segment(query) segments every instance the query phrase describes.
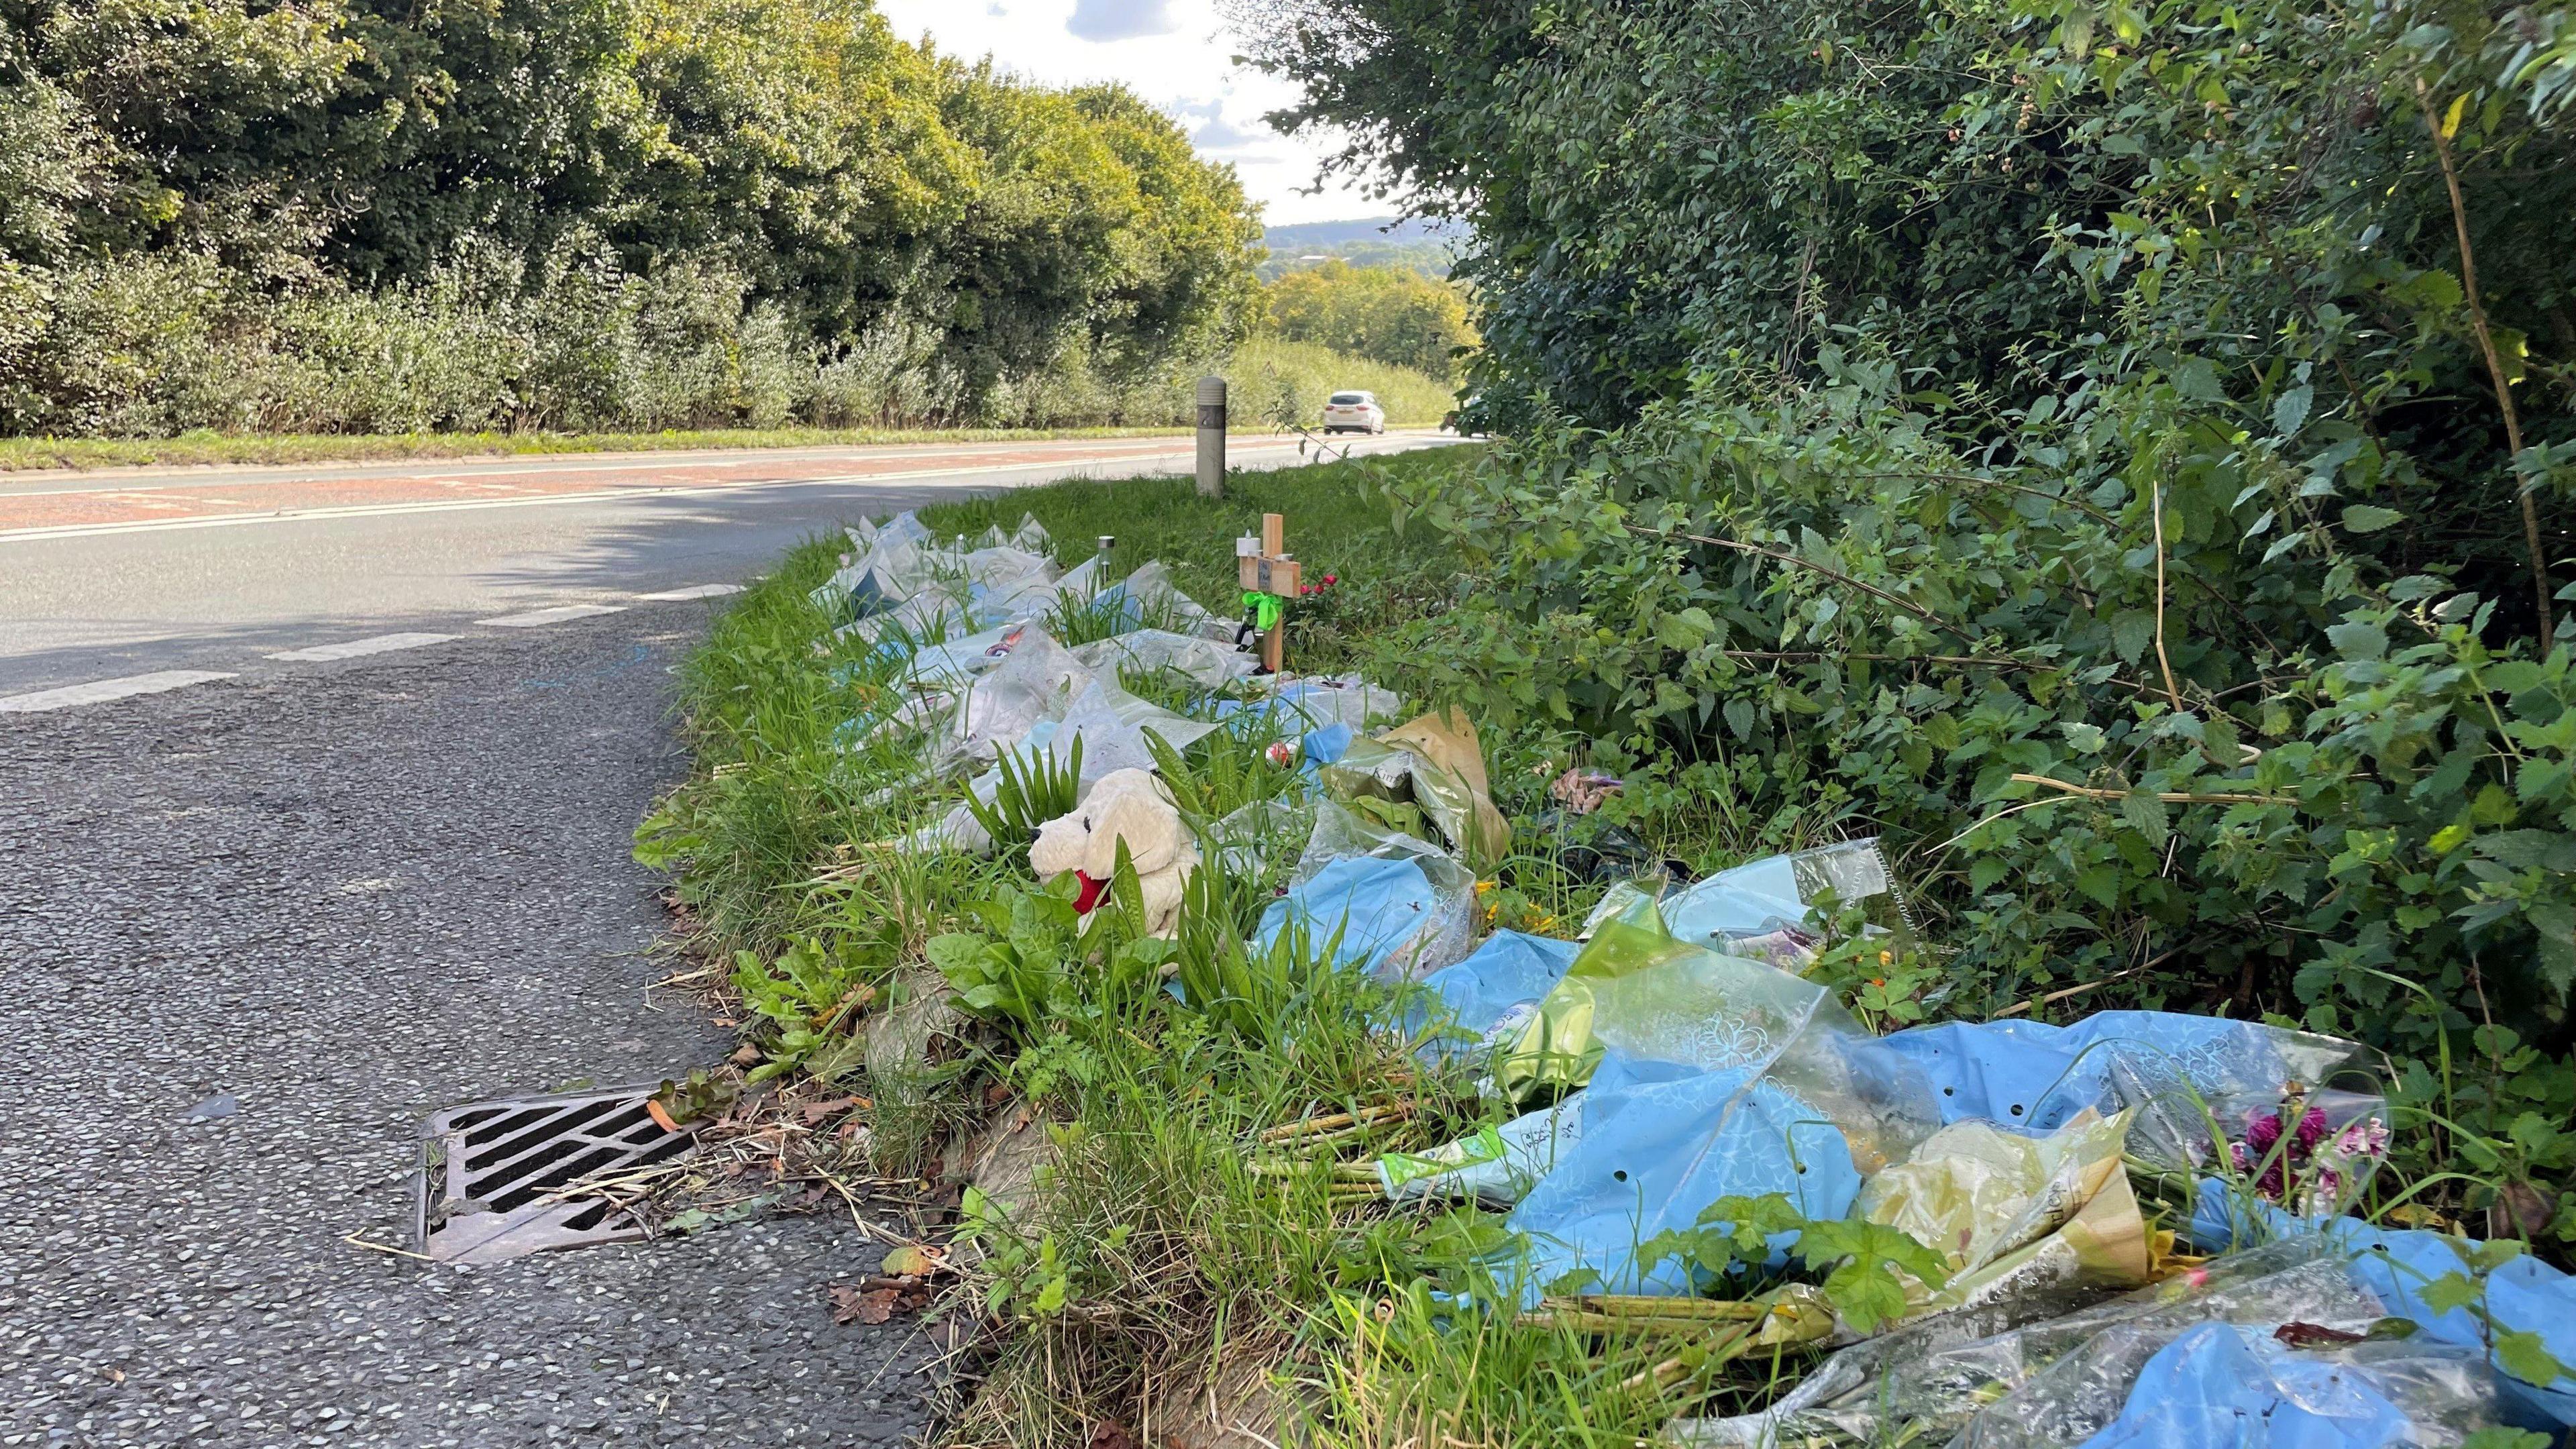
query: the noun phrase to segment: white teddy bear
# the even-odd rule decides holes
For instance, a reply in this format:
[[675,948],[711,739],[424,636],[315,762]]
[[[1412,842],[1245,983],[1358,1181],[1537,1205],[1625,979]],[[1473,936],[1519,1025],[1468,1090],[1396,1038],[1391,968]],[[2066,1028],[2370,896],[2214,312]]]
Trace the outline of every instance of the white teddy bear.
[[1043,883],[1073,871],[1083,882],[1077,905],[1089,927],[1093,908],[1105,898],[1122,840],[1139,882],[1148,934],[1162,938],[1173,935],[1187,880],[1200,862],[1199,850],[1159,779],[1148,770],[1126,767],[1103,776],[1072,814],[1044,823],[1030,849],[1031,867]]

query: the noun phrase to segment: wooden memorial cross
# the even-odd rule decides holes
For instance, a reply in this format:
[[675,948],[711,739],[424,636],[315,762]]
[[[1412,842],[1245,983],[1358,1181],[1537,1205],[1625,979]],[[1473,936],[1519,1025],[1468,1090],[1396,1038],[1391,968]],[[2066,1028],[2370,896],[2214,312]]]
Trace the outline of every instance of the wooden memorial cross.
[[1263,595],[1272,600],[1293,600],[1299,593],[1302,566],[1285,551],[1283,514],[1263,514],[1262,531],[1257,541],[1248,535],[1238,540],[1239,574],[1247,608],[1269,624],[1262,634],[1261,656],[1264,668],[1274,674],[1284,670],[1285,616],[1282,604],[1258,601],[1252,596]]

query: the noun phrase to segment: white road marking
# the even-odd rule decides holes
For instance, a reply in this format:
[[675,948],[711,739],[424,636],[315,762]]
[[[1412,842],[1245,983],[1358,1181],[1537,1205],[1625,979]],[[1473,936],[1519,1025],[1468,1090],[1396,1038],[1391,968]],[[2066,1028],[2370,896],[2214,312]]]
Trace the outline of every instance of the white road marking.
[[666,591],[639,595],[639,599],[655,601],[683,601],[732,595],[743,591],[743,585],[723,584],[706,584]]
[[432,633],[395,633],[373,637],[270,654],[265,657],[272,660],[308,662],[331,661],[450,642],[457,636]]
[[576,619],[622,612],[624,607],[592,604],[575,604],[484,619],[476,621],[479,625],[512,628],[535,627]]
[[69,686],[0,698],[0,712],[39,712],[173,690],[200,683],[237,677],[231,673],[179,670],[158,672]]

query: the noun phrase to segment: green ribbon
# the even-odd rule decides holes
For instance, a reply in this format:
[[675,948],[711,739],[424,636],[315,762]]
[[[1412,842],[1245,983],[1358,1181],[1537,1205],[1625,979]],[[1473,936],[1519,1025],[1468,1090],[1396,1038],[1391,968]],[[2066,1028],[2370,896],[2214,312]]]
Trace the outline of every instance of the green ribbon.
[[1256,591],[1246,591],[1243,595],[1243,603],[1247,616],[1252,619],[1256,629],[1266,632],[1276,628],[1280,622],[1283,600],[1276,596]]

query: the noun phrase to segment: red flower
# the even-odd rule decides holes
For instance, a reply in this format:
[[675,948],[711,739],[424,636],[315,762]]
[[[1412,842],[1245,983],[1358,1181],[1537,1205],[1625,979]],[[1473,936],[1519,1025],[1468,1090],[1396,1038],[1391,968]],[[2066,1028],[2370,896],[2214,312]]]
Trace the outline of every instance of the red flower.
[[2260,1170],[2257,1189],[2277,1202],[2284,1199],[2291,1175],[2304,1168],[2329,1129],[2324,1112],[2313,1108],[2304,1113],[2293,1134],[2290,1149],[2276,1152],[2285,1125],[2279,1112],[2249,1114],[2244,1142],[2234,1147],[2231,1154],[2239,1171]]

